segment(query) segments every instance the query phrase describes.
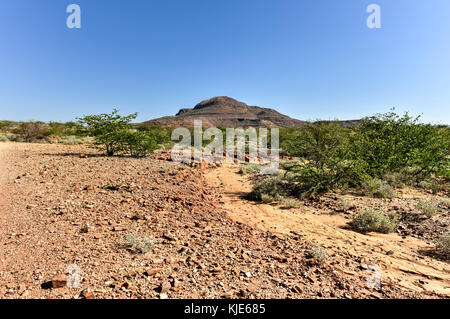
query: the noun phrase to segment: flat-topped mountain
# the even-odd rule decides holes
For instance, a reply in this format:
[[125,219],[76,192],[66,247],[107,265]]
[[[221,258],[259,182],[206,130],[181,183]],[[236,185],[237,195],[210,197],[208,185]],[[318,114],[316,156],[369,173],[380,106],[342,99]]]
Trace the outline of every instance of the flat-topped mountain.
[[194,119],[203,121],[203,127],[278,127],[282,128],[303,126],[306,122],[291,118],[278,112],[273,109],[254,106],[249,106],[246,104],[229,97],[222,96],[212,98],[201,102],[193,108],[183,108],[174,116],[169,116],[145,122],[141,124],[152,126],[179,127],[192,127]]

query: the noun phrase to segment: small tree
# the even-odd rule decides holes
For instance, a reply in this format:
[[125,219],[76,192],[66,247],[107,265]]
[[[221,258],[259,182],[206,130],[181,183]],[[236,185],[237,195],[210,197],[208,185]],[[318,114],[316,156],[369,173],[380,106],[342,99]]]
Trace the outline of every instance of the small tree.
[[79,123],[84,126],[86,134],[95,138],[94,146],[98,149],[105,151],[107,156],[111,156],[123,150],[123,141],[125,133],[129,130],[130,122],[137,117],[137,113],[132,114],[125,116],[118,115],[119,110],[115,109],[109,114],[90,115],[78,119]]

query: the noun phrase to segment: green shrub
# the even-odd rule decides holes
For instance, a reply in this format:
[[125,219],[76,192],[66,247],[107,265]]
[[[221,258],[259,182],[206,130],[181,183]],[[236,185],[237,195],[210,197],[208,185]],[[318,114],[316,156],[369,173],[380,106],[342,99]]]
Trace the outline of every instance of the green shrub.
[[353,217],[352,221],[348,224],[352,227],[351,228],[359,232],[364,233],[372,232],[387,233],[391,233],[397,228],[398,224],[398,217],[394,215],[386,216],[382,210],[367,209]]
[[8,137],[4,135],[0,135],[0,142],[5,142],[9,141]]
[[117,153],[123,151],[124,138],[127,139],[127,132],[129,131],[130,127],[129,123],[137,117],[137,113],[125,116],[118,115],[118,110],[114,109],[112,113],[108,114],[104,114],[85,116],[82,118],[78,119],[80,125],[82,125],[85,133],[90,136],[95,137],[94,147],[105,152],[107,156],[112,156]]
[[284,141],[284,146],[290,154],[305,159],[301,162],[290,162],[282,165],[283,169],[289,172],[290,183],[294,186],[298,195],[315,196],[318,194],[331,191],[336,188],[341,187],[345,187],[358,185],[359,181],[365,173],[364,164],[358,160],[353,160],[348,157],[350,131],[334,123],[320,122],[310,124],[306,127],[294,133],[296,141]]
[[164,146],[169,145],[173,143],[171,139],[171,133],[170,129],[158,126],[154,127],[144,126],[145,125],[141,125],[136,127],[137,131],[142,132],[148,133],[149,136],[152,136],[155,141],[158,145]]
[[433,174],[440,174],[449,167],[450,141],[450,133],[448,128],[442,129],[432,125],[419,123],[421,117],[413,118],[406,113],[402,116],[389,112],[364,119],[352,137],[351,149],[353,158],[363,160],[367,165],[367,174],[374,178],[381,178],[386,174],[399,172],[408,167],[417,167],[416,177],[420,179],[429,177]]
[[281,177],[277,176],[278,177],[273,177],[255,185],[254,186],[252,192],[248,196],[249,199],[259,201],[269,202],[282,200],[287,194],[286,188],[286,184]]
[[296,170],[300,168],[306,164],[302,161],[288,161],[286,162],[280,162],[280,167],[282,170],[291,171]]
[[311,247],[308,252],[309,253],[309,257],[317,264],[323,264],[328,259],[329,255],[326,249],[322,248],[323,247],[313,246],[315,247]]
[[424,215],[429,218],[430,218],[437,214],[439,210],[439,202],[435,200],[419,200],[417,204],[416,203],[416,208]]
[[405,185],[420,185],[434,191],[438,189],[438,182],[442,183],[450,180],[450,128],[419,123],[420,117],[412,118],[407,113],[401,117],[393,112],[379,114],[365,119],[355,128],[343,128],[336,122],[320,122],[312,123],[301,129],[280,129],[280,145],[283,154],[302,158],[302,162],[290,162],[281,164],[281,168],[291,173],[289,182],[297,189],[299,195],[313,196],[340,188],[355,187],[364,187],[369,195],[385,198],[390,198],[396,196],[393,188]]
[[139,131],[126,131],[121,135],[122,143],[122,150],[129,153],[133,157],[144,157],[148,155],[158,148],[158,145],[154,137],[151,132]]
[[365,180],[362,184],[363,189],[366,195],[367,195],[379,198],[392,198],[396,196],[396,194],[393,188],[387,183],[381,180],[377,179],[370,179],[370,178]]

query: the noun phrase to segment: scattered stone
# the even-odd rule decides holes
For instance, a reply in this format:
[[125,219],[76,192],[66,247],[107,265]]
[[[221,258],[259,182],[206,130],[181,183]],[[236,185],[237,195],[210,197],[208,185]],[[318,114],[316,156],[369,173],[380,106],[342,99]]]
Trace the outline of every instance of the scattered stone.
[[162,294],[166,293],[171,289],[172,285],[171,286],[170,282],[166,281],[164,282],[163,282],[159,288],[159,292]]
[[67,277],[64,275],[58,275],[54,277],[49,281],[44,283],[41,286],[42,289],[55,289],[65,287],[67,283]]
[[159,273],[163,271],[163,269],[161,268],[149,268],[151,269],[147,269],[144,274],[147,276],[154,276],[154,275]]
[[80,295],[83,299],[93,299],[94,297],[94,293],[88,288],[84,290],[83,290]]

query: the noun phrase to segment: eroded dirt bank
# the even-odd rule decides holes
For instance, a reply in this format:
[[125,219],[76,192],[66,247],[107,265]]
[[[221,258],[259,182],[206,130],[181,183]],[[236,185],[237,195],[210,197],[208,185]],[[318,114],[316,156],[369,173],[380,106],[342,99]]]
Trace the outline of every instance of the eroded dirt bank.
[[238,165],[226,165],[210,172],[207,177],[210,183],[225,193],[225,208],[231,219],[251,226],[262,231],[268,231],[279,234],[290,235],[301,234],[305,240],[326,248],[332,257],[348,259],[349,267],[344,272],[359,278],[367,276],[361,269],[370,264],[374,264],[380,267],[383,280],[399,286],[413,290],[418,293],[429,292],[436,292],[450,297],[450,268],[448,263],[425,256],[421,252],[431,250],[433,246],[418,239],[410,237],[403,238],[397,234],[360,234],[346,228],[348,220],[341,214],[325,214],[312,207],[305,206],[297,209],[283,209],[279,206],[251,202],[242,199],[242,195],[251,191],[251,183],[245,175],[238,174]]
[[[359,268],[360,264],[356,259],[365,254],[367,258],[383,258],[387,264],[401,258],[385,257],[384,238],[367,237],[367,246],[360,235],[341,230],[317,219],[264,206],[260,207],[241,200],[231,192],[242,192],[242,185],[228,186],[239,178],[226,168],[199,170],[157,159],[105,158],[82,146],[39,144],[0,143],[0,257],[0,298],[79,298],[83,296],[98,298],[373,298],[440,297],[430,291],[435,283],[441,284],[448,279],[440,263],[427,264],[419,259],[416,263],[417,274],[410,274],[426,281],[422,292],[414,285],[393,285],[384,279],[381,289],[367,289],[366,279],[371,273]],[[314,239],[337,250],[326,265],[312,265],[306,257],[307,248]],[[82,275],[81,288],[63,287],[51,289],[45,284],[58,275],[66,278],[69,265],[79,266]],[[148,250],[139,253],[130,249],[126,238],[129,233],[154,242]],[[416,256],[405,249],[396,251],[408,267]],[[212,184],[218,175],[224,182],[225,190],[212,188],[205,178],[205,173]],[[293,222],[303,219],[294,235],[286,218],[291,218]],[[422,271],[436,278],[423,279]],[[402,278],[411,283],[406,272]],[[352,241],[358,241],[357,247],[352,248]],[[393,275],[404,273],[396,270]]]

